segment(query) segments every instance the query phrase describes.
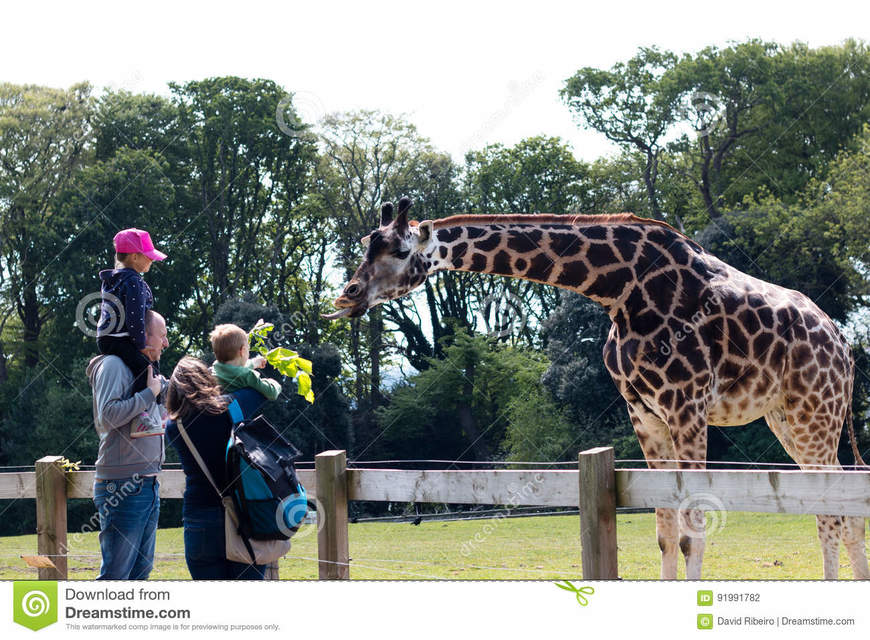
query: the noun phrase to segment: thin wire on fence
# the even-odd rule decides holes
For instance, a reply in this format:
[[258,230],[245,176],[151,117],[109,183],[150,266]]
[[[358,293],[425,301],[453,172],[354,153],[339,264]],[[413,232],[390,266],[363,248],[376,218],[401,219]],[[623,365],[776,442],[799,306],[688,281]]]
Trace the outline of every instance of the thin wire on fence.
[[839,464],[833,465],[819,464],[799,465],[795,463],[775,462],[739,462],[700,460],[656,459],[617,459],[613,463],[638,463],[645,464],[650,462],[667,463],[688,463],[712,465],[733,466],[755,466],[778,467],[785,467],[794,468],[799,470],[816,469],[829,469],[833,470],[852,469],[850,468],[868,470],[868,467],[863,465],[843,465]]
[[467,461],[445,460],[429,460],[421,459],[419,460],[382,460],[366,461],[348,460],[347,465],[369,465],[392,464],[420,464],[424,463],[458,465],[481,465],[485,466],[502,465],[506,466],[515,465],[527,466],[531,465],[548,466],[561,466],[568,465],[576,467],[578,461],[548,462],[522,461]]

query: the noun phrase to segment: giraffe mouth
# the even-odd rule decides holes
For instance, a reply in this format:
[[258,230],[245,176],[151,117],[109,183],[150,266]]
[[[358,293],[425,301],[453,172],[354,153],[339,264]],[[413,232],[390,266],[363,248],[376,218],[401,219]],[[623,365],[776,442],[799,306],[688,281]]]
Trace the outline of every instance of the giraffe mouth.
[[346,317],[355,318],[363,315],[368,309],[365,303],[339,308],[338,311],[328,314],[321,314],[321,317],[328,320],[334,320]]

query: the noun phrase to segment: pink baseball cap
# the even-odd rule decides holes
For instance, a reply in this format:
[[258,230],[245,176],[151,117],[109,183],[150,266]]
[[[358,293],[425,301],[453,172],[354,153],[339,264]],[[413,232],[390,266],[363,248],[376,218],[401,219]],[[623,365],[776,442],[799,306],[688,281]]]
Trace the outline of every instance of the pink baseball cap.
[[150,259],[156,261],[163,261],[168,255],[155,249],[152,241],[148,232],[134,228],[119,231],[114,237],[114,246],[117,253],[141,253]]

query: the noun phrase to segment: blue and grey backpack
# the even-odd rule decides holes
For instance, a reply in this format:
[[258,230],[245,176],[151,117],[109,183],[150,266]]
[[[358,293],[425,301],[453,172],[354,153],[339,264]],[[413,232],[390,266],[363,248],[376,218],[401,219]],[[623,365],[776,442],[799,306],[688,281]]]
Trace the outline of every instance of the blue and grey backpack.
[[262,415],[245,423],[238,401],[233,401],[228,408],[233,424],[226,451],[226,472],[229,482],[226,492],[232,497],[239,520],[239,533],[245,538],[256,540],[286,540],[294,535],[308,511],[308,499],[304,488],[298,480],[294,463],[301,455],[298,449],[284,438]]

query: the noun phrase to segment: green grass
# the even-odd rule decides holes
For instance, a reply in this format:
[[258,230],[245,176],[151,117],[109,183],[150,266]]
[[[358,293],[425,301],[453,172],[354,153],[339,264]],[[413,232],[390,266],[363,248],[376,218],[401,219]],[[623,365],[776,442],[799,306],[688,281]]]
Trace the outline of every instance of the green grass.
[[[351,574],[353,579],[576,579],[581,577],[579,519],[576,515],[445,522],[425,521],[417,527],[406,523],[361,523],[349,525]],[[711,520],[704,561],[704,577],[708,579],[821,579],[822,566],[814,516],[736,513],[716,514],[718,520]],[[625,579],[658,579],[660,556],[655,535],[654,514],[629,514],[618,516],[619,575]],[[158,530],[157,555],[151,579],[189,579],[183,556],[183,541],[181,528]],[[295,537],[292,550],[280,563],[281,579],[316,579],[316,534],[310,526]],[[26,567],[18,554],[36,554],[36,535],[0,538],[0,579],[28,579],[36,576],[36,570]],[[70,535],[69,579],[94,579],[100,566],[97,533]],[[841,578],[852,578],[845,552],[841,551]]]

